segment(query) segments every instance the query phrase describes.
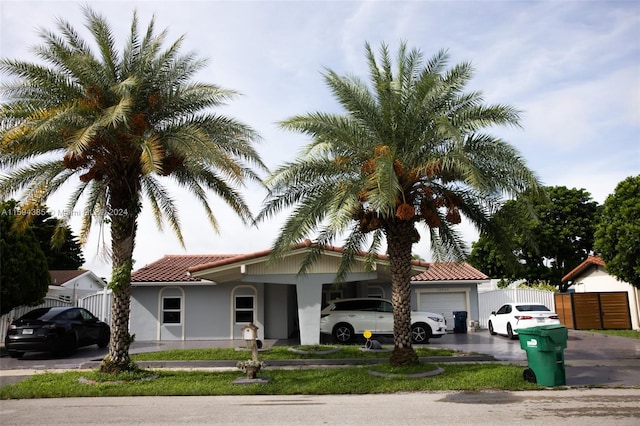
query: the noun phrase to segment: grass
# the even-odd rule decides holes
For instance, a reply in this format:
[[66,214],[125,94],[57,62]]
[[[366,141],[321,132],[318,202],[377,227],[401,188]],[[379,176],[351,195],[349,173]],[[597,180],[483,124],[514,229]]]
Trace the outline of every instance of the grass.
[[[423,363],[419,366],[396,368],[383,361],[374,365],[331,368],[269,368],[269,360],[322,359],[348,359],[389,358],[389,352],[362,351],[360,346],[340,346],[339,352],[325,353],[329,346],[296,346],[302,353],[290,351],[288,347],[273,347],[259,353],[259,358],[267,364],[258,376],[271,378],[267,384],[234,385],[232,381],[245,375],[240,371],[188,371],[157,369],[142,369],[137,372],[117,375],[107,375],[96,371],[45,372],[31,376],[19,382],[0,387],[0,399],[58,398],[62,397],[228,395],[358,394],[458,390],[476,391],[485,390],[535,390],[543,387],[523,380],[523,367],[496,363]],[[175,350],[135,354],[131,356],[134,361],[188,361],[243,360],[250,357],[250,351],[239,351],[232,348]],[[421,358],[461,355],[452,350],[417,347],[416,351]],[[640,339],[640,332],[631,330],[584,330],[590,332]],[[439,368],[444,368],[444,373],[435,376],[415,378],[409,376]],[[389,373],[388,377],[372,376],[368,370]]]
[[[295,347],[310,352],[306,354],[290,351],[288,347],[275,347],[260,352],[259,358],[267,364],[258,377],[270,377],[268,384],[234,385],[232,381],[245,376],[240,370],[192,371],[157,369],[142,369],[137,372],[114,375],[103,374],[95,370],[90,371],[46,372],[28,377],[24,380],[0,388],[0,399],[15,399],[104,396],[124,396],[231,395],[352,394],[385,393],[446,390],[520,390],[541,389],[538,385],[527,382],[522,377],[523,367],[496,363],[446,363],[439,365],[432,363],[422,363],[418,366],[397,368],[383,361],[374,365],[327,368],[269,368],[269,360],[300,359],[328,359],[389,358],[389,352],[366,352],[355,346],[340,346],[340,351],[333,353],[321,353],[329,347]],[[248,351],[238,351],[232,348],[174,350],[136,354],[131,357],[136,361],[200,360],[242,360],[250,356]],[[451,356],[457,354],[453,351],[445,349],[415,348],[420,357]],[[444,368],[444,373],[431,377],[413,378],[408,375],[434,370],[440,367]],[[370,375],[369,369],[388,374],[389,378]]]
[[594,330],[585,330],[586,332],[617,336],[622,337],[636,339],[640,339],[640,331],[636,330],[598,330],[592,329]]
[[[77,371],[58,373],[48,372],[32,376],[20,382],[0,387],[0,399],[58,398],[65,397],[134,396],[267,395],[279,395],[362,394],[454,390],[534,390],[542,387],[525,381],[522,376],[522,367],[497,363],[477,364],[447,364],[443,366],[445,373],[436,376],[416,379],[403,376],[378,377],[368,374],[370,366],[362,367],[299,369],[264,369],[259,377],[270,377],[269,384],[234,385],[232,381],[244,375],[239,371],[222,371],[208,372],[204,371],[144,370],[138,375],[106,376],[94,371]],[[433,365],[422,367],[432,369]]]
[[[390,354],[385,352],[361,351],[361,346],[353,345],[340,346],[340,351],[329,353],[315,353],[334,347],[322,346],[298,346],[294,348],[310,353],[301,353],[290,351],[288,347],[280,346],[275,346],[267,350],[259,352],[259,360],[317,359],[352,359],[389,358]],[[239,351],[232,348],[208,348],[206,349],[184,349],[134,354],[130,356],[134,362],[145,361],[203,361],[226,360],[243,360],[251,357],[251,351]],[[415,348],[419,357],[450,356],[456,355],[456,352],[448,349],[421,348]]]

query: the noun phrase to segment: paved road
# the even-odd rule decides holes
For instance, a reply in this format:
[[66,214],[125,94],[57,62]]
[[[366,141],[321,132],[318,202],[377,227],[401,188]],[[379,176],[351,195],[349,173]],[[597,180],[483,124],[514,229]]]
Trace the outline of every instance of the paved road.
[[0,416],[3,426],[16,425],[112,425],[118,424],[157,425],[385,425],[511,425],[515,424],[536,425],[568,425],[585,426],[638,425],[640,421],[640,389],[608,389],[576,389],[561,391],[503,392],[446,392],[408,393],[384,395],[266,396],[174,397],[118,397],[49,399],[0,401]]

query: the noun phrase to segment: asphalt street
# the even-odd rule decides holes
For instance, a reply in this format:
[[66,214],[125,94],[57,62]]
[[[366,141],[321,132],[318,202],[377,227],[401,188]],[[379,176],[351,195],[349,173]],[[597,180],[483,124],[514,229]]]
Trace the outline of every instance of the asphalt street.
[[521,392],[449,392],[405,393],[378,395],[326,395],[179,397],[127,397],[77,398],[0,401],[0,418],[3,426],[16,425],[261,425],[482,425],[568,425],[585,426],[638,425],[640,420],[640,393],[637,389],[600,388]]

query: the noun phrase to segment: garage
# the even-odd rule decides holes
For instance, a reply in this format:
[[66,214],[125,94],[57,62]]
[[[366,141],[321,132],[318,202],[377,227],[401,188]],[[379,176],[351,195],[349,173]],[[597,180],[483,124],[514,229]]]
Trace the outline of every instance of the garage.
[[458,292],[444,292],[440,289],[433,289],[433,291],[423,291],[418,293],[418,310],[444,314],[447,324],[447,331],[452,332],[454,328],[454,320],[453,311],[465,311],[469,312],[467,292],[462,291]]

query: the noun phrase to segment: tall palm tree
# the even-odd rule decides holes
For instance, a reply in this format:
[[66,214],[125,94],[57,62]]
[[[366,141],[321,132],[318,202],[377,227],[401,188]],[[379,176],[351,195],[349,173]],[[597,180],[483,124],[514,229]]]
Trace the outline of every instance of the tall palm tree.
[[293,208],[272,248],[275,256],[317,231],[317,247],[301,266],[304,273],[326,244],[343,237],[345,254],[338,272],[338,281],[348,271],[355,254],[364,250],[370,255],[376,254],[385,242],[390,267],[394,313],[394,349],[389,360],[394,366],[419,362],[412,345],[410,324],[411,294],[410,290],[412,245],[420,240],[419,224],[427,230],[435,260],[463,260],[467,250],[455,226],[464,216],[481,230],[488,231],[490,214],[504,194],[514,196],[527,189],[538,190],[540,183],[511,145],[482,131],[485,127],[496,125],[519,125],[518,112],[509,105],[484,105],[481,93],[462,91],[472,75],[472,65],[464,63],[446,69],[448,54],[442,50],[425,63],[420,52],[401,43],[394,68],[387,45],[382,44],[378,60],[368,43],[365,47],[369,68],[369,85],[354,76],[341,76],[330,70],[324,73],[326,84],[345,111],[343,115],[318,112],[295,116],[282,122],[283,128],[309,135],[313,139],[298,158],[279,167],[264,181],[271,190],[257,219],[263,220],[285,209]]
[[69,198],[67,211],[72,214],[78,204],[84,203],[81,237],[86,237],[93,223],[110,225],[111,240],[112,278],[109,285],[113,291],[111,343],[101,369],[116,372],[134,367],[128,353],[132,338],[128,331],[131,288],[130,279],[138,219],[144,198],[151,205],[159,228],[165,219],[184,245],[175,203],[162,181],[169,178],[194,195],[203,207],[214,229],[218,227],[208,196],[210,190],[228,204],[245,223],[253,223],[252,214],[238,188],[249,180],[261,182],[251,166],[267,170],[252,144],[260,138],[245,124],[210,111],[237,94],[214,85],[191,82],[192,77],[206,64],[192,53],[179,54],[183,36],[165,49],[166,30],[156,35],[153,18],[143,34],[139,32],[137,14],[133,14],[131,29],[123,51],[116,50],[112,31],[106,20],[89,8],[84,8],[86,24],[98,49],[97,56],[69,23],[58,20],[57,32],[41,31],[43,42],[35,51],[46,65],[3,59],[0,63],[0,70],[16,79],[2,85],[2,93],[10,100],[2,106],[0,121],[0,168],[5,169],[0,184],[1,194],[20,192],[25,209],[42,203],[67,182],[77,186]]

